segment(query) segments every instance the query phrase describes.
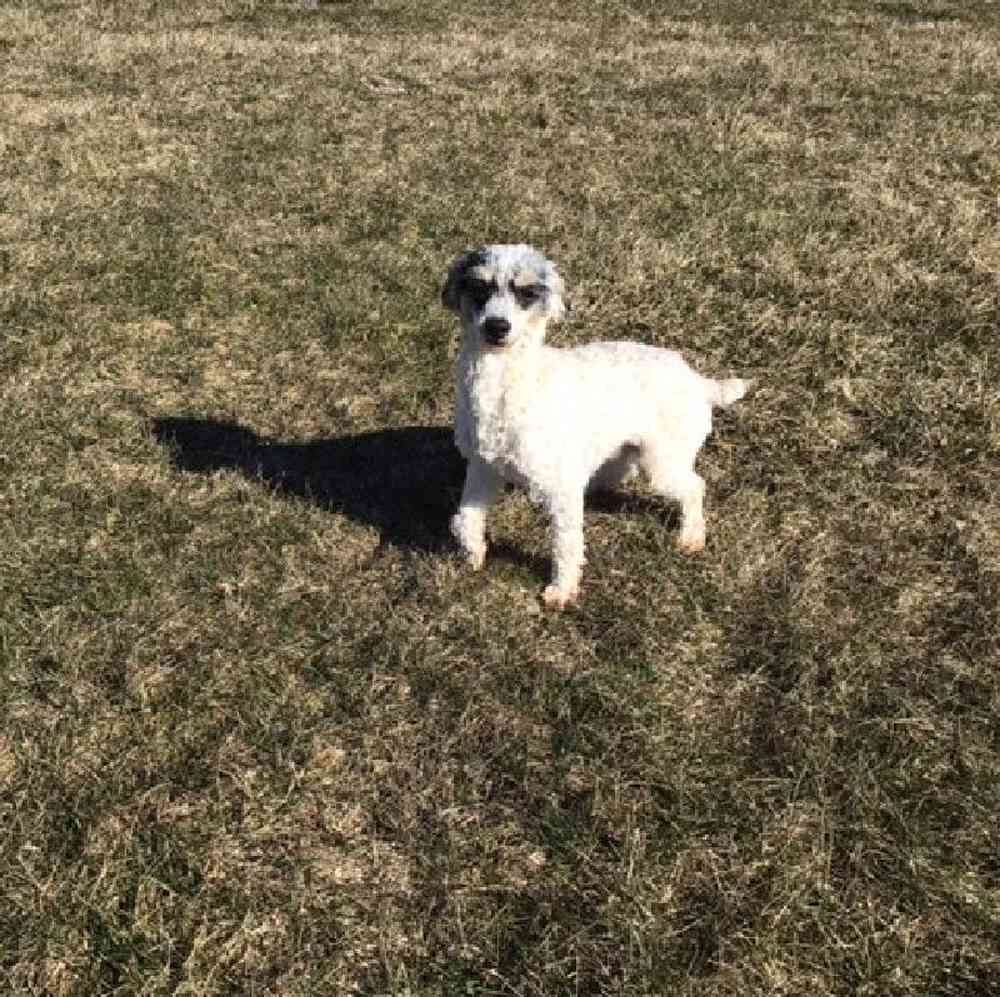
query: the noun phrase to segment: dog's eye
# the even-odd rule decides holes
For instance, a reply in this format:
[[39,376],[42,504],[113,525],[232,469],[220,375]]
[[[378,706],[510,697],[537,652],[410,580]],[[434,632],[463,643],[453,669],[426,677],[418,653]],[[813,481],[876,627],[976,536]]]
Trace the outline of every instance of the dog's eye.
[[487,282],[476,280],[470,280],[466,286],[467,294],[477,307],[482,307],[490,297],[492,292],[491,286]]
[[534,303],[542,296],[543,290],[540,285],[526,285],[528,286],[515,287],[514,292],[518,301],[523,307],[527,307]]

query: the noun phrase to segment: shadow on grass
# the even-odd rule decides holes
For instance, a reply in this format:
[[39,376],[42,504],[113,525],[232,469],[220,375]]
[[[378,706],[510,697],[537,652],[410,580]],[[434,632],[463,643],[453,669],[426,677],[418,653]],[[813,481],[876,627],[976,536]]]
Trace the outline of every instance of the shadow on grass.
[[379,529],[384,543],[434,551],[449,544],[448,520],[458,503],[465,463],[454,446],[451,428],[415,426],[389,429],[338,438],[292,443],[267,439],[238,424],[207,419],[170,417],[155,419],[152,429],[156,440],[171,449],[174,465],[185,471],[206,474],[231,468],[280,492],[303,498]]

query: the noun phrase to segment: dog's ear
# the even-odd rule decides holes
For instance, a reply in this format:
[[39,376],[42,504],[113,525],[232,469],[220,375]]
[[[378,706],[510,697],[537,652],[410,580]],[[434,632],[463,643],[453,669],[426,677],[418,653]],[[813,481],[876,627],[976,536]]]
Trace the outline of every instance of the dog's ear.
[[546,282],[548,293],[548,309],[550,320],[557,321],[563,318],[566,313],[570,311],[570,306],[564,295],[565,293],[564,282],[555,265],[550,263],[546,277]]
[[444,307],[457,313],[461,312],[461,294],[466,275],[469,269],[484,262],[484,254],[481,248],[464,253],[452,264],[441,293],[441,300]]

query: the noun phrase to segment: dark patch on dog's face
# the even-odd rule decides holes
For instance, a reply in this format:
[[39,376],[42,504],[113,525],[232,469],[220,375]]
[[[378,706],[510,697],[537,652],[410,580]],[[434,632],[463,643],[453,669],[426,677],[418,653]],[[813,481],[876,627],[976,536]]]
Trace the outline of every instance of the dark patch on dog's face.
[[498,290],[498,285],[495,278],[486,278],[470,271],[464,279],[461,290],[461,294],[468,298],[477,310],[482,310],[488,301]]
[[470,272],[485,265],[488,258],[484,249],[478,249],[466,253],[455,262],[450,270],[442,292],[442,304],[447,308],[460,314],[461,308],[461,299],[466,290]]
[[547,287],[541,276],[535,269],[528,267],[519,267],[513,271],[508,282],[508,287],[520,307],[525,310],[529,309],[535,304],[544,300],[547,294]]
[[545,299],[547,292],[546,286],[536,280],[526,283],[519,283],[516,278],[510,282],[511,290],[519,306],[526,310]]

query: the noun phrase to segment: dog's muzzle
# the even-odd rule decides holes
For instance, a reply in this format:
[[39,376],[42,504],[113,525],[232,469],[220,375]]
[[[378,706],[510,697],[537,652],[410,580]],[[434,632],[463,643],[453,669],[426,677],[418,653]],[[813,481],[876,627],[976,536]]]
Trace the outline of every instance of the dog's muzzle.
[[511,326],[510,322],[506,319],[497,317],[491,317],[484,320],[482,327],[482,333],[486,343],[492,346],[503,346],[510,332]]

